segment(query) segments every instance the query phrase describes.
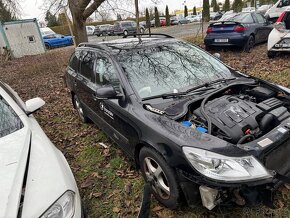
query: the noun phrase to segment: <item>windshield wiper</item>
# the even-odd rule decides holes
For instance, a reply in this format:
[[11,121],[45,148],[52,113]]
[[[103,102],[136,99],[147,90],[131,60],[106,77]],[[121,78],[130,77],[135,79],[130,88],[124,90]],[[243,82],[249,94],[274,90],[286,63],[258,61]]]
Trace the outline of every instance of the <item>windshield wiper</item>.
[[[210,87],[208,86],[210,86],[217,83],[222,82],[226,82],[231,80],[235,80],[237,78],[226,78],[228,79],[223,78],[222,79],[218,79],[213,81],[202,84],[203,85],[196,86],[187,90],[183,92],[175,93],[170,93],[153,96],[143,98],[142,101],[158,98],[162,98],[164,99],[178,97],[186,96],[191,92],[195,91],[199,92],[206,91],[214,88]],[[204,89],[200,89],[204,87],[208,87]]]

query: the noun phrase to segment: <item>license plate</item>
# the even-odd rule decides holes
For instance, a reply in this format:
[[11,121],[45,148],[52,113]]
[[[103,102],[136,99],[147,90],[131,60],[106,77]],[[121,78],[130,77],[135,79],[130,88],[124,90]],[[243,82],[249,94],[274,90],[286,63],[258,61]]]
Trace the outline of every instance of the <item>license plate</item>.
[[228,42],[228,39],[216,39],[213,41],[218,42]]

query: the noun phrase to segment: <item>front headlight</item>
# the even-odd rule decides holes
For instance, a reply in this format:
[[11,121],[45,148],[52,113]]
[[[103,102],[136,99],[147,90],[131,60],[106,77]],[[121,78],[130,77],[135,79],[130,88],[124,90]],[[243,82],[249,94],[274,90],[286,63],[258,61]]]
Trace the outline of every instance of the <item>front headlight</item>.
[[272,177],[269,173],[253,156],[237,157],[231,157],[225,156],[211,152],[201,149],[194,148],[188,147],[183,147],[183,151],[186,157],[193,167],[199,172],[205,176],[213,179],[225,182],[245,181],[263,179],[270,178]]
[[40,217],[43,218],[70,218],[74,215],[75,207],[74,203],[75,199],[75,193],[71,191],[66,191],[48,210]]

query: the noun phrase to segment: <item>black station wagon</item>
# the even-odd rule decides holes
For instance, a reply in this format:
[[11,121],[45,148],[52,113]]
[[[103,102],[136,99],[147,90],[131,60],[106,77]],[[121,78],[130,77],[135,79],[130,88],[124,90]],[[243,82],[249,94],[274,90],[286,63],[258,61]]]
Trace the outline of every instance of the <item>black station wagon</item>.
[[71,57],[65,77],[72,98],[73,104],[83,122],[93,121],[132,158],[148,183],[154,196],[164,205],[170,208],[176,208],[183,202],[192,207],[200,202],[211,211],[216,205],[243,205],[263,202],[269,205],[272,201],[274,191],[285,182],[289,182],[290,162],[290,89],[240,73],[225,65],[220,60],[194,45],[168,36],[160,35],[141,35],[136,38],[131,37],[93,44],[84,43],[79,45]]

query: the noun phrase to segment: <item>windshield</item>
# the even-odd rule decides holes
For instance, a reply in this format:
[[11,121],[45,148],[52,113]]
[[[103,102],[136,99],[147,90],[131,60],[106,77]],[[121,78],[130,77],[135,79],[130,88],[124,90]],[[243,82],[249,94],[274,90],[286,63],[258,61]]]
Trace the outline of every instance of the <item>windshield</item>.
[[222,78],[229,78],[231,75],[229,69],[213,57],[209,55],[205,52],[191,44],[179,41],[180,42],[175,42],[148,48],[132,52],[133,53],[123,55],[118,57],[121,64],[127,75],[129,81],[138,93],[140,97],[144,98],[163,94],[184,91],[189,88]]
[[23,126],[23,125],[20,119],[13,110],[4,99],[0,95],[0,138],[12,133],[22,128]]

